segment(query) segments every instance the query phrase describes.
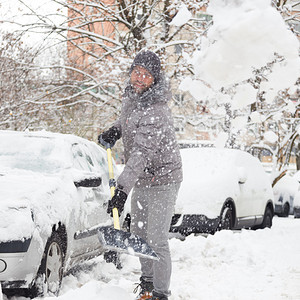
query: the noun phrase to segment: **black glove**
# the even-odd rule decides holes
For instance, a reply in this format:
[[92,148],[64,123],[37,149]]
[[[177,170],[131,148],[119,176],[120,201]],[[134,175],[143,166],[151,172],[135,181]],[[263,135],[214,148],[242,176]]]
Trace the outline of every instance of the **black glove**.
[[98,142],[103,146],[107,148],[112,148],[115,144],[118,139],[120,139],[121,135],[121,134],[120,130],[116,127],[112,126],[114,127],[109,128],[109,129],[98,136]]
[[115,193],[111,200],[108,201],[108,204],[107,213],[113,216],[112,212],[113,208],[117,208],[118,210],[119,216],[120,216],[124,209],[124,206],[127,199],[127,195],[124,191],[120,190],[117,188],[115,191]]

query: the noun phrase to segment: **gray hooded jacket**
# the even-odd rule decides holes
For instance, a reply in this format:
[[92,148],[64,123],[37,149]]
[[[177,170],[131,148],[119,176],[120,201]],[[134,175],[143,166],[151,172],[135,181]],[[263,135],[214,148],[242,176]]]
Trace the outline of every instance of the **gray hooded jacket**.
[[127,85],[123,97],[121,115],[114,125],[120,130],[124,145],[125,167],[117,181],[118,187],[128,194],[134,185],[138,187],[143,187],[159,185],[166,185],[172,183],[178,183],[182,181],[182,163],[178,145],[176,141],[173,120],[170,109],[167,104],[171,97],[169,86],[163,74],[161,74],[155,84],[146,91],[140,95],[135,93],[130,84]]

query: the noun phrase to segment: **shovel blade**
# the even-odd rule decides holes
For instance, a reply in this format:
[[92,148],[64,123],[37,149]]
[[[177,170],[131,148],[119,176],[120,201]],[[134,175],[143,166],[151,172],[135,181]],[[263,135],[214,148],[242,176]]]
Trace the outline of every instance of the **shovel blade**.
[[145,258],[155,260],[159,260],[157,255],[147,243],[147,242],[138,236],[133,234],[129,232],[126,232],[112,228],[107,226],[108,227],[103,227],[99,228],[98,233],[98,238],[100,242],[105,249],[112,250],[123,253],[126,253],[131,255]]

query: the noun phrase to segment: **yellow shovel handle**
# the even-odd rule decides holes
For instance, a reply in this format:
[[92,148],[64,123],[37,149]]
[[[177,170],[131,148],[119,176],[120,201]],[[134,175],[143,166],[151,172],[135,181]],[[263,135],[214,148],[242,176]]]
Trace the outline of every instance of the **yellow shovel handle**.
[[[111,148],[107,148],[107,152],[108,166],[109,173],[110,187],[111,197],[113,197],[115,192],[115,185],[111,183],[115,182],[114,181],[114,175],[113,168],[112,155]],[[117,208],[113,208],[113,212],[114,228],[120,230],[120,226],[118,210]]]
[[119,217],[118,210],[117,208],[113,208],[113,213],[114,227],[115,229],[120,230],[120,226]]

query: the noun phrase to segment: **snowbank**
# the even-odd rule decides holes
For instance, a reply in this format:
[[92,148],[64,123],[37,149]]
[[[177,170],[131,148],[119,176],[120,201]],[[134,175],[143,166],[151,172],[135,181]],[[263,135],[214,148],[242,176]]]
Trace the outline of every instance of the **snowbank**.
[[[287,300],[293,300],[300,299],[300,290],[299,286],[300,278],[300,242],[299,238],[300,226],[300,219],[275,217],[273,228],[254,231],[243,230],[239,232],[221,231],[212,236],[206,238],[202,236],[190,236],[184,241],[174,239],[170,240],[173,265],[173,271],[171,283],[172,295],[169,300],[214,300],[218,299],[229,300]],[[132,292],[140,277],[139,260],[135,257],[123,255],[121,259],[124,265],[123,270],[118,270],[111,264],[106,264],[101,256],[83,265],[64,278],[61,293],[57,300],[119,300],[136,299]],[[10,300],[30,300],[22,297],[15,297]],[[44,300],[53,300],[53,297],[45,297]],[[8,299],[4,295],[4,300]]]

